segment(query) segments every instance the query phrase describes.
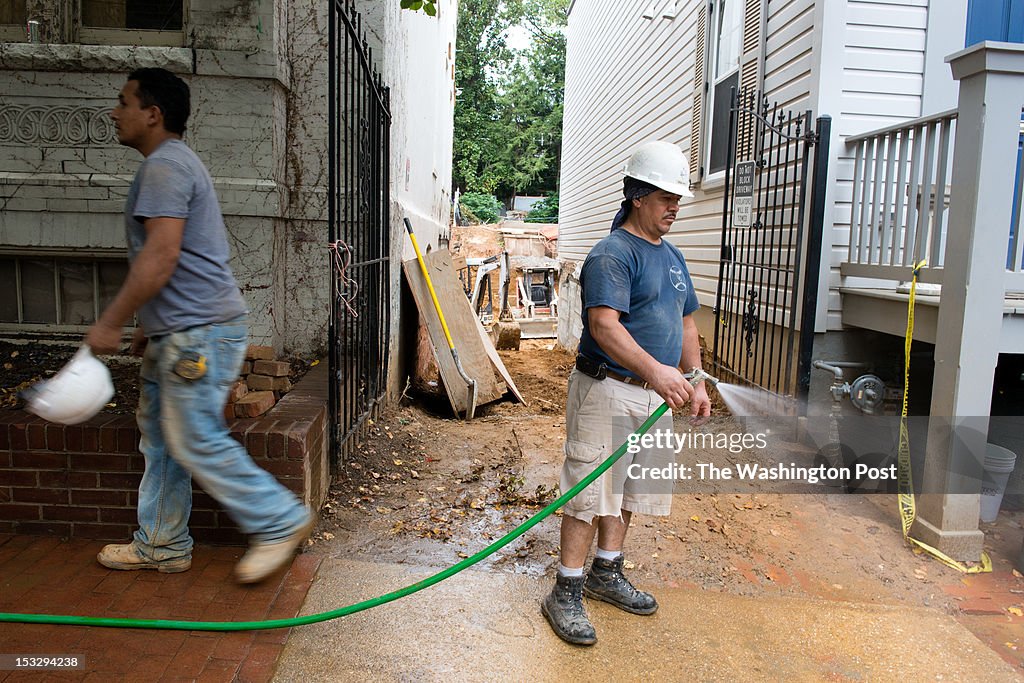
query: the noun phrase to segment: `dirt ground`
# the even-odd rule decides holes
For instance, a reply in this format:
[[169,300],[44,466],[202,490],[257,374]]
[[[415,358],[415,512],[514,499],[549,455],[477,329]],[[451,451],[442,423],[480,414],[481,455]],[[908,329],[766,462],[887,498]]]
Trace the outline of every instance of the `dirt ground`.
[[[0,408],[21,408],[24,404],[18,393],[56,374],[77,350],[77,346],[60,344],[47,344],[36,342],[14,343],[0,340]],[[133,414],[136,408],[139,396],[138,378],[140,359],[125,355],[104,357],[110,370],[116,393],[103,412],[116,414]]]
[[[519,350],[500,354],[529,405],[501,402],[484,407],[470,423],[428,410],[415,400],[405,400],[372,425],[370,439],[341,467],[314,540],[314,551],[361,559],[444,567],[477,552],[530,517],[556,496],[562,453],[566,380],[572,366],[573,355],[550,347],[548,340],[530,340]],[[691,493],[676,493],[670,517],[635,516],[625,551],[633,580],[643,587],[682,586],[742,595],[776,594],[862,602],[927,606],[955,615],[971,614],[960,607],[970,596],[956,590],[968,583],[960,573],[910,551],[903,543],[894,495],[744,493],[709,485]],[[490,570],[553,576],[558,561],[558,521],[550,518],[481,563]],[[1024,514],[1004,512],[996,524],[983,525],[1000,576],[1010,576],[1010,559],[1020,547]],[[1024,606],[1024,580],[1012,579],[996,611]],[[1024,639],[1003,642],[1001,656],[1021,664]],[[716,453],[693,452],[692,459],[715,460]],[[686,425],[677,417],[677,431]],[[717,414],[725,408],[716,400]],[[797,454],[812,460],[813,453]]]
[[[0,341],[0,409],[25,407],[20,393],[38,382],[49,378],[58,372],[77,350],[77,345],[44,343],[33,341],[18,342]],[[114,396],[101,412],[112,414],[134,414],[139,400],[139,372],[141,359],[126,354],[101,357],[110,371],[115,391]],[[290,379],[293,385],[310,369],[312,359],[288,358],[291,365]]]

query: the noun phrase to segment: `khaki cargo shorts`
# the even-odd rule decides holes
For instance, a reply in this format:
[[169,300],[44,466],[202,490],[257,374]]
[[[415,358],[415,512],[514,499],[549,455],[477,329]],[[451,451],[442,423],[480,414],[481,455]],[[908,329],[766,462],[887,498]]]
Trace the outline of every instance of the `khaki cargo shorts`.
[[[664,402],[655,391],[611,379],[597,380],[574,369],[569,377],[566,416],[566,438],[560,484],[562,493],[568,491],[595,469],[609,456]],[[588,523],[596,516],[620,516],[622,510],[646,514],[664,516],[670,513],[673,484],[671,480],[650,480],[628,477],[629,466],[635,463],[643,467],[663,467],[674,461],[676,456],[670,448],[642,449],[634,454],[626,452],[614,466],[567,503],[563,509],[564,513]],[[672,413],[668,410],[649,431],[672,429]]]

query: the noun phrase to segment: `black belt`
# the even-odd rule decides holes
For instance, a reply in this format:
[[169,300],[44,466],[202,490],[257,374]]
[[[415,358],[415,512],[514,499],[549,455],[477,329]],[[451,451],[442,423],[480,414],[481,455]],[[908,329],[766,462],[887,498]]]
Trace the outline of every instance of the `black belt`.
[[601,363],[584,355],[580,354],[577,357],[575,366],[580,372],[598,380],[609,378],[631,385],[640,387],[646,389],[652,388],[649,383],[641,379],[624,375],[610,369],[605,363]]

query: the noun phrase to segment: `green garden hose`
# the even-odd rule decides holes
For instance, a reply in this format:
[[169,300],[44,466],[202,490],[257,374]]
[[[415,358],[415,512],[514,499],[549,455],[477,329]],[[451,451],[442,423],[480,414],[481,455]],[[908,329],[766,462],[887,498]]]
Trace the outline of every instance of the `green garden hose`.
[[[93,617],[64,615],[0,613],[0,622],[41,624],[199,631],[241,631],[285,628],[322,622],[346,616],[405,597],[442,581],[482,560],[516,539],[566,503],[605,472],[625,453],[628,445],[628,440],[584,479],[514,530],[475,554],[423,580],[387,594],[326,612],[286,619],[243,622],[214,622]],[[669,408],[664,402],[635,432],[639,435],[645,434]]]

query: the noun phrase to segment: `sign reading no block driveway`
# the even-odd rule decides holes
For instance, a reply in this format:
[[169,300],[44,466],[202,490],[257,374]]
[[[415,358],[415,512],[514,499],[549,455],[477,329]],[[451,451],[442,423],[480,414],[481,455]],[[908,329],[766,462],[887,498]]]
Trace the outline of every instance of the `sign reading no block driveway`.
[[733,213],[733,227],[751,227],[752,223],[753,194],[754,184],[754,173],[755,165],[753,161],[745,161],[736,163],[735,178],[735,187]]

